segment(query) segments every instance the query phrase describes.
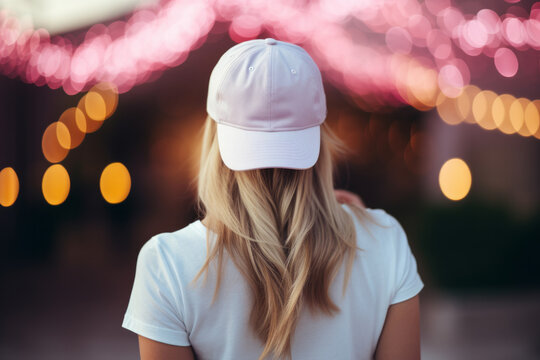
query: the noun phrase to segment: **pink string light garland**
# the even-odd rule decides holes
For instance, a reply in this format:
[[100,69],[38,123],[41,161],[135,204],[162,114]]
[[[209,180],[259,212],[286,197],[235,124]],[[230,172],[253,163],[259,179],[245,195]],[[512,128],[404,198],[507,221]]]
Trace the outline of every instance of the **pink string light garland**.
[[[98,24],[91,27],[80,44],[73,44],[63,36],[50,37],[45,29],[23,29],[18,20],[4,11],[0,12],[0,72],[10,77],[19,77],[25,82],[56,89],[61,87],[68,94],[73,95],[86,90],[94,84],[105,81],[116,84],[120,93],[128,92],[133,86],[146,82],[152,75],[181,64],[191,51],[202,45],[216,21],[230,22],[229,34],[233,40],[240,41],[258,37],[264,30],[279,39],[300,44],[308,49],[324,72],[328,80],[354,95],[367,96],[376,103],[396,106],[413,102],[407,94],[414,82],[403,68],[421,69],[420,73],[430,84],[421,86],[436,86],[447,96],[452,97],[470,82],[469,69],[464,55],[491,57],[500,76],[513,77],[520,67],[516,52],[540,50],[540,2],[534,3],[527,18],[508,13],[501,16],[489,9],[483,9],[474,14],[464,14],[448,1],[430,0],[421,3],[415,0],[381,1],[323,0],[308,2],[276,0],[271,1],[219,0],[195,1],[171,0],[153,7],[136,10],[126,21],[117,21],[108,25]],[[412,89],[416,93],[426,89]]]

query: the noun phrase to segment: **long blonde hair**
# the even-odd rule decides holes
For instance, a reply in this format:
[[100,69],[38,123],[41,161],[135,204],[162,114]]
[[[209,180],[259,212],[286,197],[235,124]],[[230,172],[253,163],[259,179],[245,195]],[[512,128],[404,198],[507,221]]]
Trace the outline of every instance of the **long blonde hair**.
[[[343,261],[347,259],[347,269],[343,284],[344,295],[357,251],[356,232],[352,219],[336,200],[333,190],[334,157],[346,149],[325,122],[321,127],[321,147],[318,161],[312,168],[301,170],[273,168],[239,171],[233,171],[226,167],[219,154],[215,121],[207,116],[203,134],[199,174],[197,179],[199,211],[205,215],[206,226],[217,235],[217,240],[209,251],[205,263],[195,277],[193,283],[205,272],[205,282],[211,260],[217,259],[218,271],[212,305],[216,299],[221,279],[221,270],[224,252],[228,253],[249,284],[253,301],[249,322],[256,335],[265,345],[259,360],[273,352],[274,358],[291,358],[291,339],[295,330],[301,307],[306,304],[312,313],[317,309],[330,316],[341,310],[330,298],[328,290]],[[374,221],[363,207],[350,206],[359,220],[368,219]],[[210,232],[207,232],[207,247],[209,243]]]

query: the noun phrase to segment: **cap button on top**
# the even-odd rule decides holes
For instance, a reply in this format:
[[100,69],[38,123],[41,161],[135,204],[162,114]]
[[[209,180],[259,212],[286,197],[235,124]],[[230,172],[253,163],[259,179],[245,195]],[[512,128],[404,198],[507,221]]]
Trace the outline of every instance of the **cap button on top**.
[[277,43],[275,39],[271,38],[266,38],[265,41],[266,44],[269,45],[275,45]]

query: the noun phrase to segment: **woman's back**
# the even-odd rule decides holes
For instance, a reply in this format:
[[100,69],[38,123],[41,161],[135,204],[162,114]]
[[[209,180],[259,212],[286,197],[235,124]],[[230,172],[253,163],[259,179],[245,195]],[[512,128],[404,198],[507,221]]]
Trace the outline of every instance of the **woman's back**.
[[[138,258],[135,282],[123,326],[145,337],[168,344],[193,347],[198,359],[257,359],[265,346],[254,334],[249,325],[249,311],[252,306],[249,285],[227,254],[224,259],[221,282],[216,302],[211,304],[216,281],[215,272],[211,266],[206,283],[189,284],[203,265],[207,255],[206,228],[199,220],[178,231],[156,235],[143,246]],[[332,300],[341,310],[332,317],[319,312],[311,313],[308,307],[303,307],[292,339],[291,354],[293,359],[371,359],[383,328],[389,306],[413,297],[422,289],[423,283],[417,271],[415,258],[411,252],[406,235],[398,221],[382,209],[366,209],[381,226],[369,221],[359,222],[347,205],[341,205],[354,219],[357,236],[357,246],[363,250],[358,250],[352,269],[346,292],[342,295],[345,267],[345,262],[329,288],[329,294]]]
[[139,253],[135,283],[123,326],[139,334],[142,359],[193,359],[192,351],[201,359],[264,359],[271,358],[316,359],[369,359],[375,351],[381,359],[409,358],[419,358],[417,298],[395,306],[390,305],[413,297],[423,287],[404,231],[396,220],[382,210],[366,210],[362,207],[342,208],[337,200],[333,181],[334,159],[344,148],[325,120],[327,111],[321,72],[309,54],[299,46],[271,39],[255,39],[235,45],[220,58],[210,77],[207,105],[208,114],[201,143],[201,157],[197,181],[197,204],[205,223],[197,221],[176,232],[155,235]]

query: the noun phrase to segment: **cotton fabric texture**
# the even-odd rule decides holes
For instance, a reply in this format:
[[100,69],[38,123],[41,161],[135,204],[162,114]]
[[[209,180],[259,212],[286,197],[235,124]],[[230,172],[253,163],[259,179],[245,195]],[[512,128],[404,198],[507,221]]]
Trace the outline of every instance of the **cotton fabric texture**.
[[[263,350],[263,344],[253,335],[248,323],[251,306],[249,287],[231,259],[225,256],[221,288],[215,304],[210,307],[215,285],[215,271],[209,272],[207,285],[203,286],[202,277],[193,289],[189,284],[204,262],[207,254],[205,226],[198,220],[175,232],[157,234],[145,243],[138,256],[135,278],[131,295],[122,326],[142,336],[167,344],[182,346],[193,346],[199,360],[256,360]],[[410,248],[406,234],[398,221],[382,209],[367,209],[378,221],[391,227],[385,228],[367,222],[371,236],[346,205],[341,206],[354,217],[357,234],[357,244],[365,251],[358,251],[346,293],[342,298],[342,287],[345,267],[344,263],[330,287],[330,296],[342,311],[333,317],[320,314],[311,315],[307,308],[303,309],[292,342],[292,358],[316,360],[341,359],[371,359],[383,327],[389,305],[404,301],[418,294],[424,285],[418,272],[415,258]]]

